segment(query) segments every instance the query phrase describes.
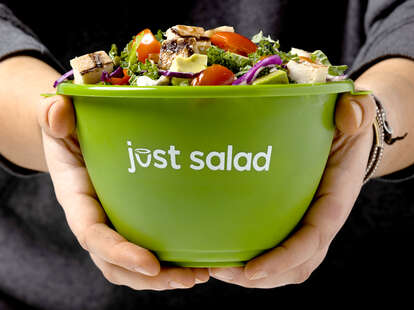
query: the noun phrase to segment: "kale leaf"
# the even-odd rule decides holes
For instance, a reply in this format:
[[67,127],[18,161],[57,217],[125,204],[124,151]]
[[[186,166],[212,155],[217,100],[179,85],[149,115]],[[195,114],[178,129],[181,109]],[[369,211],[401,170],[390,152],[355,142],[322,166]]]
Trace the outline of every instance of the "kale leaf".
[[253,64],[249,58],[221,49],[216,46],[212,46],[207,50],[208,62],[208,67],[214,64],[218,64],[223,66],[227,68],[237,75],[241,72],[246,70],[246,68],[251,68]]
[[128,75],[131,77],[129,81],[130,85],[135,85],[136,77],[144,75],[154,80],[157,80],[160,76],[157,65],[147,59],[145,63],[139,62],[130,66],[128,70]]

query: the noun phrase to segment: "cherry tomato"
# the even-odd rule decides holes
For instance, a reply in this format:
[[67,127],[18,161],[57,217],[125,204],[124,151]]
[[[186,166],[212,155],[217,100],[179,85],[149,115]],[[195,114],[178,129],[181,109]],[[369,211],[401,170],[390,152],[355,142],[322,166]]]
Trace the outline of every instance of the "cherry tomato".
[[160,52],[161,44],[155,37],[152,33],[150,29],[146,29],[142,31],[136,36],[143,34],[143,36],[139,45],[137,49],[138,57],[138,61],[144,63],[147,58],[148,58],[149,54],[159,54]]
[[256,51],[258,47],[252,41],[245,37],[239,34],[231,32],[216,32],[211,38],[211,43],[225,50],[245,56]]
[[124,85],[128,84],[130,77],[127,73],[128,70],[127,69],[123,69],[124,76],[120,78],[114,77],[113,76],[110,80],[110,83],[113,85]]
[[215,64],[202,71],[199,75],[192,80],[191,84],[192,86],[219,85],[231,85],[234,80],[235,80],[235,76],[232,71],[223,66]]

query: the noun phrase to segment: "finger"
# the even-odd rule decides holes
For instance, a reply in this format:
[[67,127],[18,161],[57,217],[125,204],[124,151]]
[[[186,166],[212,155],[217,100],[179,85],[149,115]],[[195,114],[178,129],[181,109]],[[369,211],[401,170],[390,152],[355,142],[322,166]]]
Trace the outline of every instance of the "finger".
[[153,254],[149,251],[131,243],[126,242],[126,240],[106,225],[107,220],[103,209],[96,198],[96,194],[85,167],[68,149],[63,139],[56,139],[44,133],[43,137],[45,152],[47,154],[54,154],[54,156],[47,156],[47,162],[55,190],[56,196],[65,213],[68,224],[74,234],[83,248],[90,251],[91,250],[102,258],[110,262],[119,264],[124,268],[139,271],[145,274],[155,275],[159,272],[160,268],[159,262]]
[[353,135],[357,134],[363,131],[368,127],[372,125],[374,119],[376,114],[376,106],[372,96],[366,95],[358,96],[354,96],[349,94],[345,94],[341,96],[336,105],[335,118],[336,127],[343,133]]
[[243,277],[244,277],[243,267],[227,267],[223,268],[209,268],[209,272],[210,276],[217,279],[227,283],[232,283],[236,284],[241,282]]
[[71,101],[69,97],[60,95],[56,95],[56,96],[45,98],[41,103],[38,110],[38,120],[41,127],[47,134],[55,138],[63,138],[67,137],[72,134],[75,130],[75,118],[73,106]]
[[245,267],[245,274],[248,279],[252,280],[256,280],[264,278],[270,275],[277,276],[283,273],[302,264],[311,258],[316,252],[319,246],[320,238],[316,226],[305,224],[291,237],[279,246],[272,250],[248,262]]
[[95,255],[91,254],[91,258],[97,266],[102,272],[105,278],[113,284],[124,285],[136,290],[145,290],[149,289],[154,290],[162,290],[182,288],[190,288],[194,286],[196,281],[194,274],[190,268],[167,267],[163,267],[157,276],[147,276],[127,270],[115,265],[109,263]]
[[248,288],[273,288],[283,286],[290,284],[297,284],[302,283],[307,280],[310,276],[321,263],[326,255],[328,248],[325,248],[304,263],[291,269],[286,272],[279,275],[275,274],[270,274],[259,279],[249,279],[246,273],[246,269],[240,268],[213,268],[211,271],[211,276],[222,281],[229,283],[234,284]]
[[152,276],[158,274],[160,270],[160,264],[154,254],[143,248],[129,242],[126,239],[106,225],[106,217],[102,208],[96,199],[88,195],[79,193],[73,193],[70,201],[63,195],[59,200],[64,210],[68,224],[74,234],[84,249],[99,256],[100,258],[129,270]]
[[116,265],[134,272],[138,272],[148,276],[154,276],[160,273],[160,264],[156,257],[151,252],[128,241],[126,239],[103,223],[95,223],[90,226],[83,232],[84,236],[85,244],[90,253],[92,253],[111,264]]
[[210,277],[208,268],[194,268],[192,269],[196,279],[196,283],[198,284],[200,283],[204,283],[208,281]]
[[369,146],[373,133],[367,132],[359,136],[340,137],[343,140],[338,140],[329,158],[318,190],[310,207],[301,223],[299,230],[279,246],[272,250],[250,261],[246,266],[246,276],[250,279],[271,274],[282,274],[291,269],[304,263],[318,251],[328,246],[336,234],[343,225],[353,206],[361,188],[366,165],[366,161],[360,158],[368,158]]

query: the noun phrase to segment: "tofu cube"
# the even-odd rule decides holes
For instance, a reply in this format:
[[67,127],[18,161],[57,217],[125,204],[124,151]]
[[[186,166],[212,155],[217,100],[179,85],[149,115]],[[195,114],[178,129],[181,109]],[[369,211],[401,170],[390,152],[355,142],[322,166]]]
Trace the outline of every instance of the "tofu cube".
[[94,84],[98,83],[101,79],[102,72],[106,71],[109,73],[113,71],[113,61],[106,52],[102,51],[97,52],[88,54],[72,59],[70,63],[74,73],[74,84]]

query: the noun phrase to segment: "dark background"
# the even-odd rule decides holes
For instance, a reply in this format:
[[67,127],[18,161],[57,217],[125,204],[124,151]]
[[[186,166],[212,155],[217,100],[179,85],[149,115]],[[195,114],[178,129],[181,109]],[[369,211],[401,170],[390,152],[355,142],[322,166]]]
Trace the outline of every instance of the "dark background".
[[[359,297],[372,305],[376,303],[410,301],[411,295],[413,269],[414,201],[414,180],[398,184],[372,181],[364,187],[348,220],[333,242],[324,262],[304,284],[265,290],[243,288],[225,284],[214,279],[207,283],[186,291],[150,292],[143,295],[143,303],[153,306],[161,305],[170,308],[184,308],[196,306],[217,306],[221,305],[253,307],[267,305],[273,308],[303,304],[319,306],[326,303],[332,306],[349,302],[355,305],[360,305]],[[309,50],[322,49],[329,55],[332,62],[339,63],[343,60],[342,37],[344,22],[341,13],[332,22],[322,19],[315,20],[310,12],[315,9],[314,1],[295,1],[296,5],[289,5],[282,17],[275,12],[267,15],[272,20],[264,21],[260,19],[241,19],[231,12],[246,9],[267,10],[267,7],[243,8],[238,1],[210,1],[207,7],[205,1],[153,2],[88,2],[80,3],[56,1],[52,4],[38,1],[4,1],[38,36],[67,69],[70,58],[97,50],[109,50],[111,43],[117,43],[120,50],[136,33],[145,28],[165,30],[175,24],[195,24],[208,28],[226,24],[235,25],[238,32],[249,37],[261,29],[281,41],[282,51],[294,46]],[[317,7],[329,16],[329,12],[347,9],[347,1],[326,1],[325,5]],[[285,27],[273,28],[282,23]],[[287,5],[287,1],[279,1],[283,4]]]
[[[202,26],[207,29],[217,27],[224,24],[235,26],[237,32],[249,37],[262,30],[281,42],[281,49],[289,51],[292,46],[310,50],[323,49],[334,63],[340,63],[342,56],[342,38],[346,14],[332,14],[337,11],[345,12],[348,5],[346,0],[326,1],[322,5],[317,5],[312,1],[289,1],[285,0],[275,1],[278,5],[274,5],[273,1],[263,0],[252,1],[248,0],[236,0],[222,1],[218,0],[202,1],[187,0],[173,1],[111,1],[107,3],[94,1],[36,1],[2,0],[12,11],[38,35],[42,41],[67,68],[71,58],[100,49],[109,50],[112,43],[116,43],[122,49],[131,38],[144,28],[149,28],[155,33],[158,29],[165,30],[174,25],[178,24]],[[282,9],[284,14],[278,14]],[[316,9],[318,14],[312,14]],[[326,15],[326,19],[319,18]]]

